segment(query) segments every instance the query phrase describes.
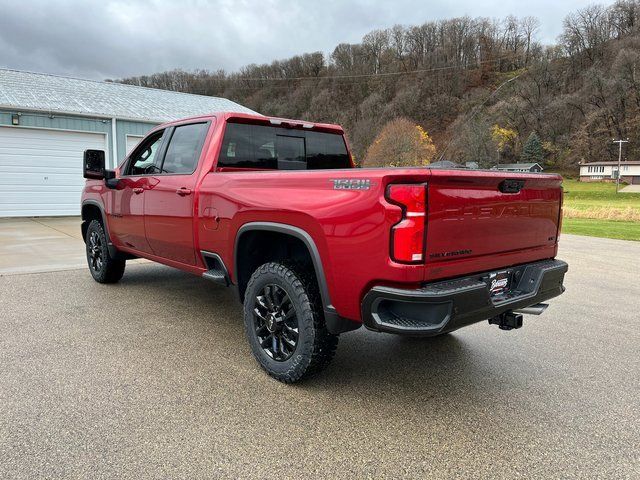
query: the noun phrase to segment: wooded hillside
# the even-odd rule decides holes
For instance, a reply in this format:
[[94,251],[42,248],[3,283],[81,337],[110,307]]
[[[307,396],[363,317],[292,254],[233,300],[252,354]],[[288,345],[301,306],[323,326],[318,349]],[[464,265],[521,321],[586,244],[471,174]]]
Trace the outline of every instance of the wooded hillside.
[[[524,149],[527,159],[541,157],[546,164],[561,170],[575,169],[578,162],[617,158],[617,151],[611,143],[612,138],[630,137],[626,155],[633,160],[640,157],[640,71],[640,0],[621,0],[609,7],[595,5],[577,11],[567,17],[556,45],[544,46],[537,41],[538,20],[532,17],[518,18],[511,15],[502,20],[463,17],[411,26],[398,26],[370,32],[357,44],[339,44],[328,57],[317,51],[262,65],[249,65],[234,73],[203,70],[192,72],[177,70],[119,80],[124,83],[229,98],[267,115],[343,124],[357,159],[362,162],[369,147],[385,124],[399,117],[407,118],[423,129],[434,141],[438,156],[457,162],[475,161],[484,166],[520,160]],[[529,138],[534,143],[523,149]]]

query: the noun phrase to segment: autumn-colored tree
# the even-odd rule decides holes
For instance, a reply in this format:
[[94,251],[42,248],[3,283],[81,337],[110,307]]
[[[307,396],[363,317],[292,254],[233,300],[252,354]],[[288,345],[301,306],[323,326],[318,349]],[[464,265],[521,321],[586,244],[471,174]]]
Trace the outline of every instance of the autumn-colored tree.
[[511,143],[517,138],[517,132],[511,129],[505,127],[501,127],[495,123],[492,128],[492,138],[496,144],[498,151],[501,151]]
[[492,139],[496,145],[497,150],[501,157],[508,159],[512,157],[518,134],[515,130],[500,126],[496,124],[492,126],[491,135]]
[[398,167],[403,166],[427,166],[435,156],[436,150],[431,138],[423,128],[405,118],[397,118],[387,123],[367,150],[365,159],[363,163],[365,167],[382,166]]

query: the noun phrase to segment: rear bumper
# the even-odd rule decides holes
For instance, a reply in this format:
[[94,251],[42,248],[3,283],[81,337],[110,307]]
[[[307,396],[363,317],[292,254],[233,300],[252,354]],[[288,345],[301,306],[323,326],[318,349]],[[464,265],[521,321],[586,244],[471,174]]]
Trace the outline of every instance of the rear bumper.
[[[569,267],[565,262],[558,260],[545,260],[536,262],[425,285],[419,289],[408,290],[388,287],[374,287],[365,295],[362,305],[362,316],[365,326],[372,330],[392,333],[431,336],[447,332],[515,310],[534,305],[564,293],[563,278]],[[496,296],[490,295],[489,282],[492,274],[505,272],[507,271],[511,279],[511,284],[508,290]]]

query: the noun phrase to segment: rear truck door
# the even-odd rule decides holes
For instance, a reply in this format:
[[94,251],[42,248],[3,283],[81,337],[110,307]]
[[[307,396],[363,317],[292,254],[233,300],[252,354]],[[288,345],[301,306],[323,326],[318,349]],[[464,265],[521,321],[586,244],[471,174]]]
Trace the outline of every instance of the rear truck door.
[[491,268],[534,261],[555,256],[559,225],[562,196],[561,177],[557,175],[480,171],[438,170],[434,169],[428,183],[428,189],[425,263],[430,271],[437,275],[439,266],[449,266],[448,272],[454,277],[460,271],[479,271],[487,267]]
[[154,254],[167,259],[190,265],[196,265],[196,257],[194,247],[194,232],[193,223],[195,190],[199,173],[198,166],[205,138],[210,122],[197,122],[171,127],[167,133],[167,144],[159,173],[153,176],[145,193],[144,222],[147,240]]

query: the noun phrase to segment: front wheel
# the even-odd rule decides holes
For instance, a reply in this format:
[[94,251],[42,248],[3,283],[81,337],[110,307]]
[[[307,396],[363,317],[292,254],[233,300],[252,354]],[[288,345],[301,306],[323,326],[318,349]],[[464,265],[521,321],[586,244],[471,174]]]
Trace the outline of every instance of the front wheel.
[[101,222],[97,220],[92,220],[87,228],[86,239],[86,252],[88,265],[92,276],[98,283],[116,283],[121,279],[124,273],[126,261],[122,258],[112,257],[109,252],[105,231]]
[[263,369],[271,376],[284,383],[292,383],[315,374],[327,366],[333,357],[338,343],[338,336],[330,334],[326,329],[322,307],[315,278],[312,273],[298,265],[272,262],[263,265],[255,271],[248,283],[244,299],[244,317],[246,334],[254,356]]

